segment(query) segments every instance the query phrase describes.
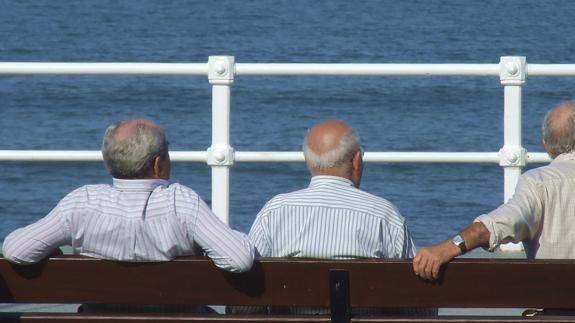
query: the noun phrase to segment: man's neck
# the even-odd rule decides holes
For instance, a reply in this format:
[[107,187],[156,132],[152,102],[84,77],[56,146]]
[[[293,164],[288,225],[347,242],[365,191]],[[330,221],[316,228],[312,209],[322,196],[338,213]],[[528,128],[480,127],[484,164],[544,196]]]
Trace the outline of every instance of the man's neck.
[[320,176],[324,175],[329,176],[335,176],[345,178],[352,181],[352,177],[349,170],[347,169],[331,168],[329,169],[316,170],[312,171],[312,176]]

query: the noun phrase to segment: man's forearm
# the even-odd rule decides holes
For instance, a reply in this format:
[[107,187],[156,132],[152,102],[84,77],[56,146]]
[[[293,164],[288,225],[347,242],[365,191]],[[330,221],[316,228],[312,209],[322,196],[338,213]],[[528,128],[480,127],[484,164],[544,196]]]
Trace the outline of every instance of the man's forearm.
[[489,245],[490,233],[484,224],[480,222],[476,222],[471,225],[459,233],[464,240],[466,248],[469,250],[479,247],[486,247]]

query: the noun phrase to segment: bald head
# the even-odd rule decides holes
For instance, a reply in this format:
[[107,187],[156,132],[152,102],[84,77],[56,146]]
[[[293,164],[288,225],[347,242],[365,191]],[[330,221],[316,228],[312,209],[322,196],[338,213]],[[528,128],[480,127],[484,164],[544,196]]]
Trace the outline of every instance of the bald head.
[[337,148],[340,144],[343,137],[347,135],[353,131],[351,127],[342,121],[334,120],[330,120],[317,125],[311,129],[307,136],[306,143],[310,150],[317,155],[322,155]]
[[132,119],[113,124],[107,128],[102,147],[103,158],[106,165],[114,177],[118,178],[129,179],[147,178],[152,170],[155,157],[159,156],[167,156],[168,152],[168,144],[163,129],[152,121],[145,119]]
[[567,153],[573,151],[575,147],[575,102],[564,102],[552,110],[547,113],[543,123],[543,139],[545,148],[550,156],[554,158],[563,153]]
[[353,166],[353,158],[360,149],[360,143],[357,135],[351,126],[339,120],[330,120],[321,123],[313,127],[308,133],[305,139],[303,147],[304,154],[307,166],[314,175],[335,175],[350,178]]

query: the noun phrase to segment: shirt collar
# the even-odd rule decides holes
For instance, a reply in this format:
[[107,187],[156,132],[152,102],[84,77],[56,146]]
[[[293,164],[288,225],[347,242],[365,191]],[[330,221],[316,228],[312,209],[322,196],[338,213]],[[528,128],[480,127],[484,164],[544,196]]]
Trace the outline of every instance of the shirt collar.
[[571,151],[573,152],[565,153],[561,154],[555,158],[552,162],[558,161],[562,161],[575,160],[575,152]]
[[128,191],[149,192],[153,191],[156,187],[161,186],[168,186],[169,182],[165,180],[161,179],[121,179],[113,178],[113,187],[121,191]]
[[324,184],[333,184],[347,186],[354,186],[352,181],[348,179],[341,177],[337,176],[319,175],[317,176],[313,176],[311,179],[310,185],[309,186],[311,187]]

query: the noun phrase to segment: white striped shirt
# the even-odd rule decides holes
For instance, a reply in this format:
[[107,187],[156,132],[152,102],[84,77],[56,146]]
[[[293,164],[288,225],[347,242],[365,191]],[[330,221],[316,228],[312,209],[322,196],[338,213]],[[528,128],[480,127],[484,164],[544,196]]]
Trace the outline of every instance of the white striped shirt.
[[404,219],[392,202],[355,188],[352,182],[344,178],[332,176],[314,176],[308,188],[290,193],[278,195],[269,201],[258,214],[249,234],[261,257],[302,257],[332,259],[367,258],[412,258],[416,250]]
[[250,269],[254,258],[254,249],[246,235],[231,229],[217,218],[209,208],[193,190],[180,184],[170,184],[163,180],[129,180],[113,179],[113,185],[86,185],[70,193],[45,217],[37,222],[12,232],[5,240],[3,247],[4,257],[15,263],[35,263],[50,255],[57,248],[64,245],[71,245],[74,253],[99,258],[126,261],[167,261],[179,256],[195,255],[202,250],[222,269],[237,272]]
[[[260,211],[250,231],[249,235],[261,257],[298,257],[328,259],[376,258],[412,258],[417,253],[405,221],[396,207],[389,201],[356,188],[350,180],[334,176],[314,176],[308,188],[274,197]],[[354,314],[420,315],[436,315],[436,309],[400,309],[353,308]],[[270,308],[240,307],[234,308],[230,312],[245,313],[267,311],[274,313],[278,311],[299,314],[329,314],[329,308]]]

